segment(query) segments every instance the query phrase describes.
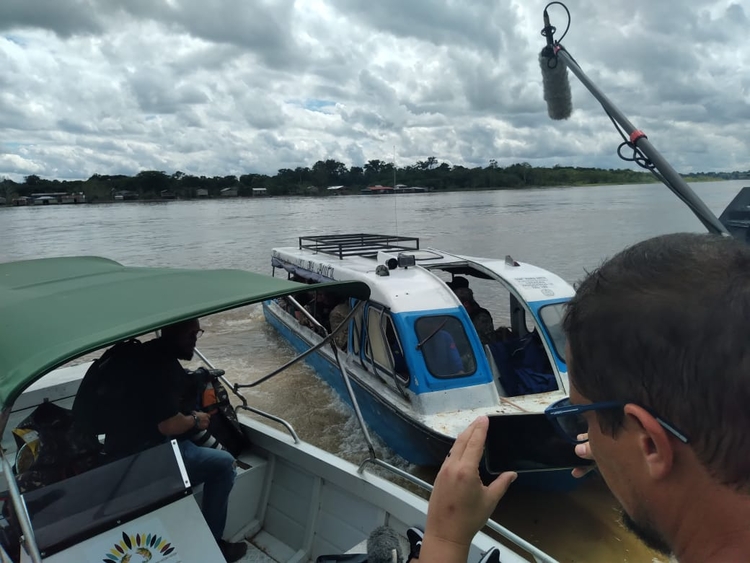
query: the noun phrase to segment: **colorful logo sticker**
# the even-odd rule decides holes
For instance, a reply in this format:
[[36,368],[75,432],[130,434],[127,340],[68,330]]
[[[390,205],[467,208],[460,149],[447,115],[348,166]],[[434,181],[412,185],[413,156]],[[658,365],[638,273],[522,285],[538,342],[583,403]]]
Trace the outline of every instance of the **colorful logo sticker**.
[[129,535],[122,531],[122,539],[114,544],[102,559],[103,563],[157,563],[165,560],[175,552],[175,547],[170,544],[164,536],[153,533]]

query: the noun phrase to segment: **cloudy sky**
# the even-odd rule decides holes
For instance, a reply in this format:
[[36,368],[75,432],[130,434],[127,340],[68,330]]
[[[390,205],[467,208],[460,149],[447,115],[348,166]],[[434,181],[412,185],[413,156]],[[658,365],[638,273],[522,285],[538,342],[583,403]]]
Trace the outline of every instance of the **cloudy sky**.
[[[614,154],[620,138],[590,94],[571,76],[574,112],[567,122],[552,122],[546,114],[537,55],[544,42],[540,35],[544,3],[516,0],[0,0],[0,177],[86,178],[93,174],[133,174],[145,168],[213,176],[293,168],[331,157],[354,166],[372,159],[391,160],[395,149],[399,167],[433,156],[455,165],[486,166],[491,158],[504,165],[525,161],[535,165],[626,167]],[[680,171],[750,170],[750,4],[732,0],[571,0],[572,26],[563,43],[602,90]],[[558,8],[550,8],[551,23],[563,31],[567,16]]]

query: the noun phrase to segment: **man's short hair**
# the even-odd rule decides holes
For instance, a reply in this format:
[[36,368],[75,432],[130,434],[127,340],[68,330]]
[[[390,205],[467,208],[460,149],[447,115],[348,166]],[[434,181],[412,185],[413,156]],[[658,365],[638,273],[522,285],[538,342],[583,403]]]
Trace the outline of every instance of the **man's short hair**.
[[[564,322],[570,350],[569,369],[571,381],[581,394],[592,401],[619,400],[637,402],[649,407],[685,432],[697,457],[718,482],[750,492],[750,345],[747,340],[750,324],[750,247],[735,239],[718,235],[681,233],[656,237],[635,245],[621,252],[588,275],[568,304]],[[601,429],[615,436],[623,422],[624,412],[603,411],[597,414]]]

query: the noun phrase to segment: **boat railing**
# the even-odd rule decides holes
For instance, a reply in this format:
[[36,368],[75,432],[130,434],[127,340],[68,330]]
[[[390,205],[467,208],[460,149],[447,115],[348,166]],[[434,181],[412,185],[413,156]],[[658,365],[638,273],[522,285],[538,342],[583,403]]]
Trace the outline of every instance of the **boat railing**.
[[299,249],[305,249],[317,253],[321,253],[335,256],[341,259],[352,256],[376,257],[379,251],[393,252],[414,251],[419,250],[419,238],[390,235],[356,233],[354,234],[320,235],[299,237]]
[[[559,563],[558,561],[532,544],[492,519],[488,519],[486,526],[493,531],[505,539],[509,541],[533,557],[534,561],[538,563]],[[362,461],[358,469],[358,473],[363,473],[368,465],[374,465],[394,474],[399,477],[431,493],[434,487],[429,483],[383,460],[376,457],[371,457]]]
[[[252,388],[274,377],[294,364],[327,345],[331,346],[333,356],[341,374],[357,420],[365,440],[369,455],[358,467],[358,473],[363,473],[368,465],[374,465],[410,482],[428,492],[432,492],[433,486],[421,479],[381,459],[377,455],[373,442],[362,414],[345,365],[341,360],[338,348],[333,340],[334,335],[348,326],[349,321],[364,305],[364,301],[360,301],[349,313],[338,327],[329,333],[314,317],[291,296],[285,297],[316,327],[323,331],[325,336],[321,341],[270,373],[248,384],[232,384],[222,375],[221,380],[241,402],[235,409],[249,411],[274,421],[284,426],[297,444],[300,440],[292,425],[283,419],[249,406],[247,400],[238,390],[245,388]],[[536,563],[558,563],[555,559],[519,536],[490,518],[486,524],[488,528],[530,555]],[[196,354],[211,369],[215,369],[214,365],[196,348]]]

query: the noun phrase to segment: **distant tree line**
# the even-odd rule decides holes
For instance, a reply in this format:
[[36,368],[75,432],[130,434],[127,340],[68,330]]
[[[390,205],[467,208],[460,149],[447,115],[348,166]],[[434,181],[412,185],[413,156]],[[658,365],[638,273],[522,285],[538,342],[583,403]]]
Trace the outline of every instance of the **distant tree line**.
[[[191,175],[178,171],[170,175],[163,171],[145,170],[133,176],[95,174],[86,180],[66,181],[44,179],[36,175],[28,175],[21,184],[8,179],[0,181],[0,195],[8,200],[41,192],[83,192],[89,201],[112,201],[117,193],[130,192],[138,195],[139,199],[160,199],[165,191],[181,199],[197,198],[199,189],[206,190],[209,197],[218,197],[223,188],[235,188],[239,196],[251,196],[254,188],[265,188],[268,195],[324,195],[328,186],[343,185],[355,192],[370,185],[392,185],[394,181],[394,163],[371,159],[363,166],[348,167],[343,163],[330,159],[316,162],[313,166],[279,170],[275,175],[250,174],[207,177]],[[470,168],[438,161],[435,156],[411,165],[395,169],[396,184],[427,187],[437,191],[489,189],[509,189],[596,184],[626,184],[652,182],[654,177],[648,172],[623,169],[603,169],[561,166],[547,167],[534,167],[525,162],[503,167],[490,159],[488,166]],[[686,177],[693,180],[750,178],[750,171],[726,173],[700,173]]]

